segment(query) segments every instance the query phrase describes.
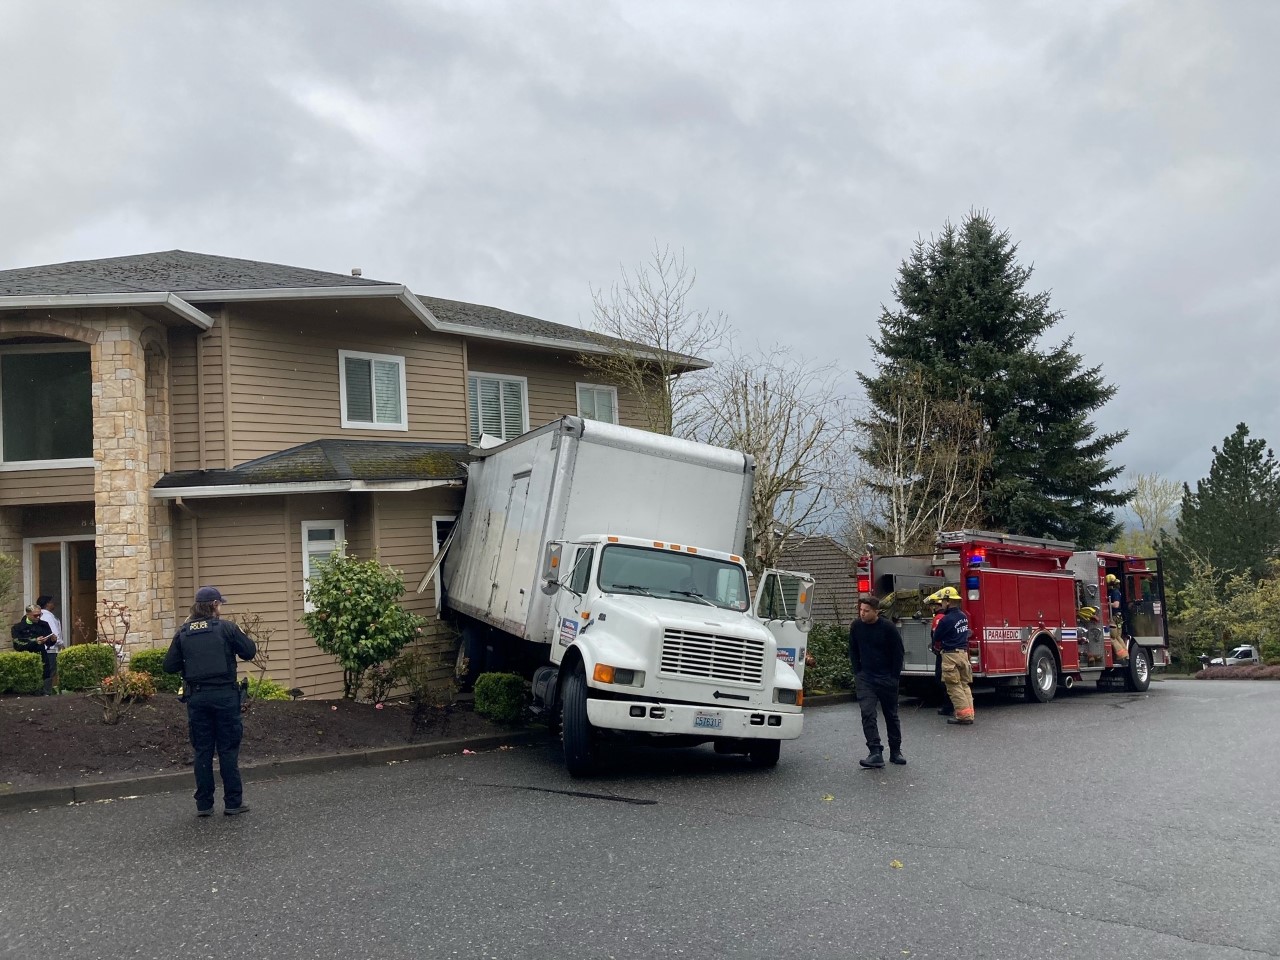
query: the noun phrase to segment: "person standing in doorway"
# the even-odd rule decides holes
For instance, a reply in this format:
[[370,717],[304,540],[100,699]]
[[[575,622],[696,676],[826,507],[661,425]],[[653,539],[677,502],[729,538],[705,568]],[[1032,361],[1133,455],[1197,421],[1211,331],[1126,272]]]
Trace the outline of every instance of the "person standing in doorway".
[[53,691],[53,678],[56,661],[55,640],[51,628],[41,617],[41,607],[37,604],[31,604],[26,607],[23,618],[11,627],[11,638],[16,651],[37,653],[41,655],[43,667],[43,695],[51,695]]
[[859,762],[863,768],[883,768],[885,764],[876,713],[878,706],[884,716],[891,763],[905,765],[907,761],[901,750],[902,736],[898,710],[899,685],[905,657],[903,641],[896,626],[880,615],[878,600],[873,596],[862,596],[858,602],[858,617],[850,627],[849,648],[868,756]]
[[219,617],[225,599],[215,587],[204,586],[198,590],[188,621],[177,631],[162,664],[166,672],[183,674],[183,697],[187,704],[190,738],[194,751],[195,798],[198,818],[210,816],[213,811],[215,788],[213,773],[213,756],[216,748],[224,795],[224,814],[231,816],[247,812],[238,765],[238,755],[243,732],[239,691],[236,686],[237,672],[236,657],[248,661],[256,655],[256,644],[235,624]]
[[943,602],[944,612],[934,631],[933,639],[941,651],[941,674],[955,713],[947,719],[947,724],[970,725],[974,723],[974,705],[970,686],[973,678],[968,649],[970,630],[967,617],[960,607],[961,598],[955,587],[946,587],[934,594]]
[[36,604],[41,608],[41,619],[49,625],[56,642],[54,646],[47,648],[48,652],[52,656],[53,684],[56,688],[58,679],[57,672],[57,654],[68,646],[63,633],[63,629],[59,619],[55,613],[56,602],[51,595],[42,595],[37,598]]

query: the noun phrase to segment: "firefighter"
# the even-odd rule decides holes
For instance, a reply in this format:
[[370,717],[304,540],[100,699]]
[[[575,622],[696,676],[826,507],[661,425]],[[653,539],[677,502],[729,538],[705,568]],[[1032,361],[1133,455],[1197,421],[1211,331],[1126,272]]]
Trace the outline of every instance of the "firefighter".
[[1106,583],[1111,626],[1110,639],[1113,651],[1113,662],[1120,664],[1127,662],[1128,652],[1124,637],[1125,630],[1124,617],[1124,602],[1119,578],[1113,574],[1107,574],[1105,579]]
[[954,709],[954,716],[949,716],[946,723],[956,725],[970,725],[974,723],[974,710],[971,686],[973,677],[968,652],[970,629],[967,617],[960,607],[961,598],[955,587],[946,587],[935,594],[943,604],[944,612],[934,631],[933,640],[941,650],[941,675]]
[[1084,605],[1078,609],[1078,624],[1080,628],[1080,635],[1079,640],[1084,658],[1082,665],[1090,666],[1098,662],[1101,656],[1101,645],[1102,631],[1097,608],[1091,605]]
[[943,615],[943,605],[938,591],[925,598],[924,603],[928,607],[931,618],[930,629],[930,648],[935,656],[935,664],[934,677],[936,685],[942,696],[943,704],[938,708],[937,713],[943,716],[954,716],[954,709],[942,680],[942,672],[941,649],[934,637],[938,624]]

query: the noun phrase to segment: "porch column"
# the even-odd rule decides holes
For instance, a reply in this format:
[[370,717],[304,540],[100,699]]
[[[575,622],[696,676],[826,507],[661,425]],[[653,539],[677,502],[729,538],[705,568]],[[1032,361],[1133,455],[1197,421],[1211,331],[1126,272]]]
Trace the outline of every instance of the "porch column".
[[97,587],[100,613],[102,600],[114,600],[127,606],[131,615],[130,650],[157,646],[165,639],[158,612],[173,599],[158,596],[157,553],[164,573],[173,576],[164,545],[169,535],[168,525],[152,507],[149,493],[154,480],[147,409],[147,354],[140,339],[142,318],[108,315],[106,326],[91,351],[93,415],[93,452],[95,463],[95,520],[97,528]]

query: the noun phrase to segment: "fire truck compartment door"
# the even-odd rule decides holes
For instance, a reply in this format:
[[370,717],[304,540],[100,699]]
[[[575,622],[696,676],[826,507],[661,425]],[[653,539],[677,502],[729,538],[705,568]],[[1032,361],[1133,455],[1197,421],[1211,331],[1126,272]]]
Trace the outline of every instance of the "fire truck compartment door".
[[808,631],[812,628],[812,612],[814,580],[807,574],[771,569],[763,571],[755,599],[754,614],[773,635],[776,641],[778,657],[792,667],[803,683]]

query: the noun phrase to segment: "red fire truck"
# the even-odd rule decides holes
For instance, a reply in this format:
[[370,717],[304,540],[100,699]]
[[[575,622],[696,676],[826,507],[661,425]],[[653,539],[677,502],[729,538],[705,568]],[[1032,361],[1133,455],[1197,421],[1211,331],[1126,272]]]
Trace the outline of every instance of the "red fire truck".
[[[932,555],[864,556],[858,564],[858,592],[876,595],[898,623],[906,650],[903,684],[922,686],[933,678],[934,660],[929,637],[930,617],[923,598],[946,585],[958,589],[971,629],[969,652],[976,685],[1025,688],[1028,701],[1049,702],[1059,689],[1091,677],[1102,687],[1122,684],[1127,691],[1147,691],[1152,669],[1168,665],[1167,623],[1162,573],[1158,558],[1145,559],[1100,551],[1083,551],[1068,542],[975,530],[942,533]],[[1113,614],[1108,596],[1108,574],[1117,578],[1120,597],[1119,614]],[[1127,659],[1119,658],[1111,642],[1113,634],[1122,637]],[[1094,620],[1079,616],[1082,608],[1097,610]]]

